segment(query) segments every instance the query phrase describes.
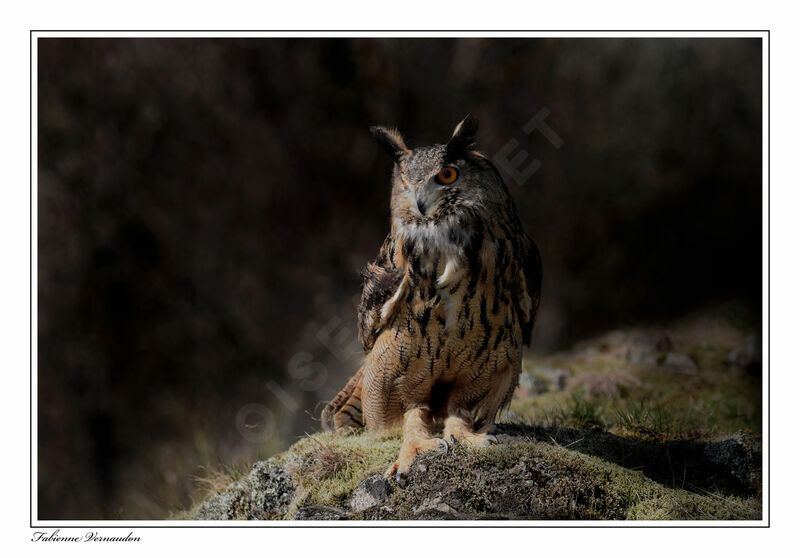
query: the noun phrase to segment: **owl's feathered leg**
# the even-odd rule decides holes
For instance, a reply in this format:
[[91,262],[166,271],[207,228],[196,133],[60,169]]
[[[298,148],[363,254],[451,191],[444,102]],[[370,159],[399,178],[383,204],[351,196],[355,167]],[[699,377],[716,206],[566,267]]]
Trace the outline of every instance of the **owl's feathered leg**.
[[323,428],[327,431],[333,431],[348,427],[364,427],[364,418],[362,412],[362,401],[363,371],[361,368],[348,382],[345,386],[328,404],[323,411],[321,417]]
[[481,446],[497,443],[497,438],[491,434],[495,426],[491,423],[475,431],[470,412],[462,409],[457,411],[446,418],[444,425],[444,438],[454,443],[459,442],[470,445]]
[[506,362],[494,367],[492,374],[483,375],[457,384],[448,396],[447,409],[447,416],[444,423],[444,438],[449,441],[478,446],[485,446],[497,442],[496,437],[491,433],[495,431],[494,420],[498,413],[509,401],[518,382],[519,372],[521,366],[519,358],[511,362]]
[[433,438],[430,433],[430,429],[432,422],[432,417],[430,409],[426,407],[418,407],[405,412],[403,419],[403,439],[398,458],[385,472],[385,477],[390,478],[394,475],[398,483],[402,485],[416,456],[425,451],[441,448],[447,451],[448,445],[446,441],[440,438]]

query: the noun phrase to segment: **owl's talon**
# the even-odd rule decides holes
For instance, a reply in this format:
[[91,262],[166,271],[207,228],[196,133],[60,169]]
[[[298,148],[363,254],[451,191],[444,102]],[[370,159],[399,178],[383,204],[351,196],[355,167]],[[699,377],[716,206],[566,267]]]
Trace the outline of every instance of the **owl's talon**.
[[448,453],[450,448],[448,442],[442,438],[438,438],[437,441],[437,446],[439,447],[443,447],[445,453]]
[[384,478],[388,480],[392,478],[398,471],[398,461],[394,461],[385,472],[384,474]]
[[396,481],[399,487],[405,487],[407,478],[406,474],[399,471],[398,471],[395,476]]
[[457,442],[454,435],[452,434],[450,434],[450,439],[452,444],[455,445]]
[[497,437],[489,432],[494,430],[493,425],[486,426],[476,431],[471,423],[458,416],[450,416],[445,422],[444,437],[450,439],[454,444],[457,443],[467,446],[486,446],[499,443]]

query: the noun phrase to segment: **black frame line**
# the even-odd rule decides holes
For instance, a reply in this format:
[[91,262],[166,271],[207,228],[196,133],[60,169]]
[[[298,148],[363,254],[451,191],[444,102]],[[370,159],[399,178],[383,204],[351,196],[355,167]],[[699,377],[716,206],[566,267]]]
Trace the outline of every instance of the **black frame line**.
[[[29,215],[30,219],[29,238],[29,352],[30,356],[29,377],[29,400],[33,403],[33,232],[33,96],[33,41],[35,33],[177,33],[176,37],[159,36],[143,38],[184,38],[213,39],[226,37],[186,37],[186,33],[279,33],[288,35],[295,33],[334,33],[338,35],[353,33],[449,33],[445,36],[429,38],[464,38],[450,33],[497,33],[502,34],[527,33],[661,33],[766,33],[766,37],[762,37],[762,60],[764,45],[767,49],[767,176],[767,286],[767,367],[766,372],[767,394],[766,431],[769,435],[771,420],[771,393],[770,388],[771,318],[770,267],[771,245],[770,231],[771,109],[769,102],[771,95],[771,70],[770,29],[691,29],[677,30],[651,29],[581,30],[571,29],[506,30],[488,29],[460,30],[365,30],[361,29],[341,30],[310,29],[306,30],[238,30],[231,29],[215,30],[133,30],[129,29],[101,30],[30,29],[29,34],[29,66],[30,70],[29,109],[30,126],[29,131]],[[332,524],[299,524],[251,522],[245,525],[195,525],[132,525],[123,523],[118,525],[67,525],[62,524],[34,525],[34,521],[48,521],[33,518],[33,405],[31,405],[29,431],[30,440],[29,455],[29,528],[34,529],[252,529],[272,528],[285,529],[308,528],[435,528],[517,528],[525,529],[548,528],[585,528],[592,529],[613,528],[638,528],[659,529],[680,528],[703,529],[767,529],[771,527],[771,482],[767,485],[767,525],[651,525],[627,524],[620,521],[612,525],[516,525],[480,524],[450,525],[444,520],[438,525],[394,525],[390,522],[381,522],[371,525],[340,523]],[[771,443],[764,456],[768,477],[771,481]],[[607,38],[603,37],[569,37],[574,38]],[[762,150],[763,146],[763,123],[762,119]],[[666,35],[657,38],[674,38]],[[357,38],[381,38],[366,36]],[[764,100],[762,95],[762,118]],[[118,39],[134,38],[122,36]],[[274,38],[270,37],[249,37],[254,38]],[[762,302],[764,286],[762,282]]]

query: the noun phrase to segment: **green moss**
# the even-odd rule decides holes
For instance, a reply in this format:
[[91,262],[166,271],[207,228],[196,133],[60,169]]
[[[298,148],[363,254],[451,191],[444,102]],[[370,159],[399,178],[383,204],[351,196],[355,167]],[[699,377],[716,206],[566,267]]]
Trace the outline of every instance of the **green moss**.
[[734,497],[726,497],[715,494],[707,496],[700,496],[686,493],[682,494],[669,493],[659,495],[641,501],[629,509],[626,519],[633,520],[756,520],[761,518],[761,502],[756,498],[745,499]]
[[[561,446],[552,436],[546,441],[536,441],[529,435],[502,435],[500,444],[479,448],[456,444],[449,453],[429,452],[418,457],[410,473],[407,486],[395,489],[386,504],[350,515],[346,500],[366,478],[383,472],[399,451],[399,431],[380,436],[363,431],[346,435],[322,434],[304,438],[283,454],[266,462],[258,462],[247,480],[235,483],[204,503],[195,514],[196,518],[291,518],[306,514],[303,510],[324,509],[333,517],[349,517],[355,519],[463,519],[473,518],[558,519],[620,519],[651,520],[674,519],[759,519],[761,502],[755,497],[746,498],[705,492],[694,493],[660,484],[644,474],[612,463],[602,458],[571,449],[572,443]],[[258,504],[259,497],[268,494],[277,496],[270,505]],[[291,502],[275,499],[292,492],[291,485],[295,485]],[[283,474],[291,475],[292,482],[287,486]],[[610,436],[600,432],[591,436],[601,438]],[[255,472],[264,470],[271,474],[258,474],[254,480]],[[269,509],[280,511],[279,515],[268,513]]]
[[[552,359],[541,360],[539,366],[558,366],[571,371],[572,375],[565,391],[551,391],[538,395],[519,394],[510,403],[508,419],[524,423],[585,428],[600,427],[621,434],[646,439],[690,438],[709,439],[734,433],[740,430],[761,431],[760,378],[736,369],[726,368],[720,364],[725,348],[699,347],[693,355],[701,367],[695,374],[681,374],[656,365],[649,366],[635,365],[607,355],[577,355],[571,360],[563,356],[556,362]],[[529,361],[528,368],[534,370],[536,365]]]
[[389,504],[399,518],[454,518],[467,517],[537,519],[688,519],[695,517],[705,519],[756,519],[760,517],[760,504],[756,499],[744,500],[716,495],[705,496],[663,486],[639,472],[629,470],[603,460],[549,444],[526,441],[512,441],[483,448],[466,448],[459,446],[449,455],[426,454],[413,469],[408,488],[396,492]]
[[[304,504],[313,505],[332,506],[341,505],[342,501],[367,477],[376,473],[382,473],[397,456],[400,446],[400,430],[383,434],[375,434],[368,432],[352,432],[347,434],[321,433],[303,439],[289,449],[284,458],[298,462],[295,477],[297,481],[309,495],[309,499]],[[340,461],[337,467],[320,467],[322,461],[331,454]]]
[[714,519],[719,520],[748,519],[761,519],[761,505],[759,500],[755,498],[744,500],[740,498],[710,493],[702,495],[675,488],[668,488],[647,478],[644,474],[632,471],[590,456],[580,455],[580,459],[584,461],[584,466],[594,471],[593,476],[605,479],[607,489],[611,494],[615,494],[621,502],[625,502],[627,511],[624,519],[635,520]]

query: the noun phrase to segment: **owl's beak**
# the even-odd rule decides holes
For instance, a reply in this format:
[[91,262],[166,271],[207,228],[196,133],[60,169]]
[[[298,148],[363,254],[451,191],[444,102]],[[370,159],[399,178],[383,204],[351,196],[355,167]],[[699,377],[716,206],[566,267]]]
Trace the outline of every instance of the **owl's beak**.
[[421,217],[428,217],[427,212],[435,206],[441,194],[441,190],[438,184],[432,183],[428,183],[417,193],[414,201]]
[[425,216],[426,212],[426,208],[425,201],[423,197],[424,196],[417,196],[415,199],[417,209],[420,214],[420,216]]
[[419,196],[415,195],[414,190],[412,189],[408,189],[403,192],[408,202],[408,206],[412,213],[414,213],[417,217],[424,218],[424,214],[420,209],[419,200],[418,202]]

